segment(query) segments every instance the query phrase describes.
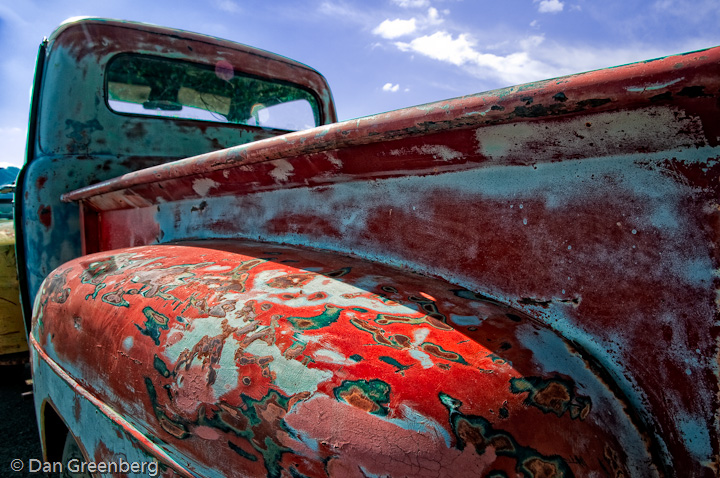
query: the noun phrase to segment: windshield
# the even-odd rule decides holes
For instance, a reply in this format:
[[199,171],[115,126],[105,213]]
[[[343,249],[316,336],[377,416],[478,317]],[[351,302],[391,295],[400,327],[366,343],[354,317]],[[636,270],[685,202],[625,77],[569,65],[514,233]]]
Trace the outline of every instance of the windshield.
[[220,61],[214,67],[176,60],[140,55],[122,54],[114,58],[107,67],[106,94],[108,105],[114,112],[239,124],[293,131],[311,128],[320,124],[319,103],[310,92],[292,84],[241,75],[227,61]]

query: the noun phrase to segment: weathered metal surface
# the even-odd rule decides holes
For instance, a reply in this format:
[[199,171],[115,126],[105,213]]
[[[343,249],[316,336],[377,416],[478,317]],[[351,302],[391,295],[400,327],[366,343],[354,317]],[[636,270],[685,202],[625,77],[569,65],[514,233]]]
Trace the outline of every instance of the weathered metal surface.
[[267,52],[208,36],[148,25],[97,19],[86,19],[65,24],[51,35],[46,49],[40,82],[37,121],[31,128],[38,133],[30,147],[18,191],[22,199],[22,222],[27,282],[31,302],[42,280],[58,265],[81,254],[77,207],[59,202],[60,195],[80,187],[165,162],[278,135],[281,131],[245,126],[176,119],[141,117],[114,113],[107,107],[105,95],[105,67],[116,55],[128,52],[222,67],[224,73],[233,67],[254,76],[291,82],[312,91],[319,98],[323,123],[337,121],[329,87],[323,77],[307,66]]
[[12,220],[0,220],[0,365],[7,362],[14,363],[20,358],[16,355],[24,353],[26,361],[28,348],[25,329],[20,304],[15,255],[15,238]]
[[[204,241],[172,245],[150,246],[89,255],[64,265],[47,278],[38,297],[33,336],[46,361],[93,404],[125,430],[135,430],[154,438],[168,456],[162,459],[204,476],[445,476],[449,477],[504,476],[549,477],[594,476],[663,476],[656,444],[608,374],[581,349],[518,310],[449,283],[357,259],[289,247],[234,241]],[[123,450],[125,436],[102,435],[106,448]],[[54,395],[56,406],[65,409],[81,401],[71,394]],[[76,416],[81,438],[91,424]]]
[[[641,153],[655,153],[677,148],[692,149],[718,145],[720,125],[715,119],[718,60],[718,49],[703,51],[533,83],[370,116],[231,148],[136,172],[65,195],[66,200],[89,199],[90,203],[103,210],[154,204],[162,201],[203,197],[212,189],[212,196],[364,178],[370,178],[437,172],[488,165],[531,165],[546,162]],[[219,184],[196,191],[188,179],[195,175],[216,179]],[[228,180],[239,169],[255,175],[234,178],[250,182],[240,185]],[[508,138],[529,134],[539,129],[521,145],[512,143]],[[132,188],[131,194],[143,202],[136,204],[122,194],[125,188]],[[581,117],[600,114],[597,123],[579,121]],[[278,161],[266,170],[270,160],[293,160],[290,166]],[[637,115],[629,118],[632,110],[639,110]],[[494,125],[508,125],[503,128],[487,128]],[[406,143],[387,143],[403,139]]]
[[317,95],[321,108],[321,123],[330,123],[336,120],[331,94],[323,77],[313,69],[278,55],[213,37],[154,26],[98,19],[69,23],[58,29],[49,39],[45,76],[38,120],[38,150],[47,155],[83,155],[140,156],[156,155],[173,158],[184,157],[240,144],[277,134],[260,128],[185,120],[173,120],[116,114],[103,105],[108,101],[105,94],[106,66],[119,53],[143,54],[158,58],[177,59],[224,69],[234,69],[257,77],[289,82],[303,87]]
[[[506,89],[379,115],[238,146],[272,134],[243,127],[221,128],[196,122],[115,115],[104,106],[103,71],[112,56],[125,50],[210,63],[233,57],[251,73],[302,81],[319,91],[332,121],[332,102],[323,79],[306,67],[207,37],[118,22],[88,21],[63,27],[49,41],[35,142],[24,174],[23,219],[31,297],[48,274],[44,296],[38,297],[35,364],[37,408],[53,405],[91,458],[154,456],[167,465],[203,475],[222,474],[351,476],[355,474],[531,476],[716,476],[719,464],[718,347],[719,292],[720,50],[714,49]],[[439,277],[432,280],[357,259],[274,246],[223,242],[147,247],[79,259],[50,274],[58,264],[88,251],[182,240],[224,237],[296,244],[353,255]],[[229,146],[233,148],[139,171],[64,196],[82,202],[82,222],[74,205],[57,202],[60,194],[122,173]]]
[[[609,375],[651,435],[657,465],[669,475],[714,476],[718,471],[718,305],[720,160],[720,48],[506,89],[370,117],[245,145],[130,174],[66,195],[100,218],[85,234],[101,249],[189,239],[236,237],[302,245],[350,254],[423,272],[488,296],[533,316],[588,352]],[[533,353],[554,356],[555,348],[539,346]]]
[[[41,436],[44,452],[47,453],[47,442],[58,437],[49,436],[43,422],[48,408],[62,416],[69,432],[78,437],[79,445],[85,458],[94,463],[105,463],[116,468],[111,476],[160,476],[169,477],[173,476],[192,477],[193,474],[174,461],[157,445],[131,425],[106,404],[101,402],[70,376],[53,360],[46,353],[31,336],[30,338],[33,369],[34,397],[41,427]],[[76,464],[51,461],[46,454],[43,458],[43,468],[59,472],[72,466],[77,467],[81,459]],[[137,464],[136,468],[144,467],[140,473],[127,473],[132,464]],[[113,443],[106,442],[106,437],[116,437]]]

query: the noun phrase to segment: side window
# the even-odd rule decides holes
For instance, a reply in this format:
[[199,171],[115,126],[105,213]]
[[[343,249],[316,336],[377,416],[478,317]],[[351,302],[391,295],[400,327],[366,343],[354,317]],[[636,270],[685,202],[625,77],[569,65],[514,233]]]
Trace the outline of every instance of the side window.
[[106,71],[106,97],[109,108],[114,112],[160,117],[180,118],[225,123],[231,123],[295,131],[317,126],[320,122],[318,102],[309,91],[291,84],[242,75],[234,70],[230,64],[222,61],[215,67],[181,61],[134,54],[121,54],[111,60]]

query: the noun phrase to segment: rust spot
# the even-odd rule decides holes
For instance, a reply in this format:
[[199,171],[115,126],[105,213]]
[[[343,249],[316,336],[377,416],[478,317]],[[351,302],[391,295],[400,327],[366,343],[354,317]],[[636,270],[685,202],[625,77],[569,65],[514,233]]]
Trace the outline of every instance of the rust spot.
[[202,201],[198,206],[194,206],[191,208],[191,212],[195,212],[198,211],[202,212],[207,207],[207,203],[206,201]]
[[500,451],[513,452],[515,451],[515,446],[514,448],[512,441],[508,437],[500,435],[492,438],[490,444],[495,448],[496,452]]
[[52,226],[52,211],[50,206],[40,205],[37,212],[39,220],[47,230]]
[[369,413],[377,412],[380,408],[375,402],[370,399],[358,388],[351,388],[349,391],[339,394],[344,401],[353,406]]
[[302,328],[308,328],[312,326],[313,324],[314,323],[310,320],[305,320],[307,319],[303,320],[297,320],[295,323],[297,327]]
[[488,443],[487,441],[479,429],[464,419],[460,419],[457,423],[457,435],[466,443],[474,445],[478,453],[484,450]]
[[571,398],[567,388],[558,383],[551,382],[543,389],[538,391],[535,396],[535,402],[545,408],[554,410],[556,413],[561,414],[564,409]]
[[271,280],[267,282],[267,286],[274,288],[282,288],[299,287],[303,286],[313,279],[313,275],[303,274],[288,274]]
[[228,146],[223,145],[217,138],[210,138],[212,148],[218,150],[226,148]]
[[713,96],[704,92],[705,87],[701,85],[696,86],[691,86],[685,87],[676,95],[683,96],[691,98],[705,97],[709,97]]
[[411,339],[408,337],[404,335],[400,334],[396,334],[392,336],[392,339],[396,342],[403,348],[409,348],[412,343]]
[[560,472],[555,464],[544,461],[539,458],[532,458],[524,462],[524,467],[530,472],[530,476],[537,478],[560,478],[564,476],[564,474]]
[[606,445],[604,451],[605,462],[610,468],[612,475],[608,475],[618,478],[628,476],[626,468],[622,465],[620,456],[617,451],[610,447],[611,446]]
[[585,100],[577,102],[578,106],[582,108],[589,107],[593,108],[601,106],[611,102],[612,100],[609,98],[593,98]]
[[443,359],[451,361],[457,361],[461,360],[460,356],[456,353],[446,351],[434,344],[424,343],[421,347],[423,351],[430,354]]
[[138,122],[129,128],[126,133],[127,138],[131,140],[137,140],[141,139],[147,135],[144,123]]
[[334,394],[337,399],[346,402],[352,406],[370,413],[383,416],[387,415],[388,411],[387,405],[389,401],[390,387],[387,383],[377,379],[373,379],[368,381],[364,380],[345,382],[334,390]]
[[649,100],[653,102],[662,101],[668,101],[672,100],[672,93],[668,91],[664,93],[653,96]]
[[77,421],[79,421],[81,416],[81,401],[80,397],[76,395],[73,399],[74,403],[73,404],[73,413],[76,420]]
[[585,419],[591,411],[592,405],[590,398],[577,393],[574,382],[557,377],[545,380],[539,377],[527,377],[523,378],[514,378],[510,381],[512,393],[529,393],[525,401],[526,405],[536,407],[545,413],[553,413],[559,417],[567,411],[572,419]]
[[311,301],[314,300],[321,300],[327,298],[327,294],[326,294],[323,292],[316,292],[316,293],[310,296],[309,296],[307,300]]
[[524,297],[519,300],[519,303],[523,305],[527,305],[538,306],[545,308],[546,308],[550,305],[552,301],[548,300],[542,300],[534,298]]
[[180,426],[173,422],[165,416],[161,416],[159,419],[162,428],[167,432],[173,436],[177,438],[182,439],[187,436],[187,431]]

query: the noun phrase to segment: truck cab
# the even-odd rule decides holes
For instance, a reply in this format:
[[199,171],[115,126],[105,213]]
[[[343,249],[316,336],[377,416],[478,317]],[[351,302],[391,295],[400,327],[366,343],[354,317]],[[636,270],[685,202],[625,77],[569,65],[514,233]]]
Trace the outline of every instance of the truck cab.
[[318,72],[295,61],[254,48],[199,34],[129,22],[86,18],[67,21],[41,44],[37,62],[26,162],[17,183],[16,210],[21,287],[27,322],[39,284],[57,266],[83,253],[78,206],[60,201],[60,196],[75,189],[145,168],[336,121],[336,113],[331,93],[326,81]]

